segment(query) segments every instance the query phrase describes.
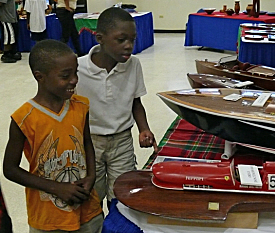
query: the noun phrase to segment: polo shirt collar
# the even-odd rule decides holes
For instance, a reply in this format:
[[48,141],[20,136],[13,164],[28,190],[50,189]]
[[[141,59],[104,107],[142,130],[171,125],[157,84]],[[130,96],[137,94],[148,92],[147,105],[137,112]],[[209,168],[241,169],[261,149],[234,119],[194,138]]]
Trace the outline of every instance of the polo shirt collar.
[[[88,66],[86,66],[91,68],[89,69],[92,74],[96,74],[102,72],[100,71],[106,70],[105,68],[101,68],[97,66],[92,62],[91,57],[93,53],[95,53],[99,52],[100,48],[100,45],[97,45],[93,47],[92,48],[89,52],[88,56],[87,57]],[[124,63],[117,63],[115,67],[114,66],[113,71],[120,72],[124,72],[129,65],[132,59],[132,57],[131,57]]]
[[118,64],[114,67],[114,71],[120,72],[124,72],[129,65],[130,61],[131,63],[132,57],[132,56],[124,63],[116,63]]

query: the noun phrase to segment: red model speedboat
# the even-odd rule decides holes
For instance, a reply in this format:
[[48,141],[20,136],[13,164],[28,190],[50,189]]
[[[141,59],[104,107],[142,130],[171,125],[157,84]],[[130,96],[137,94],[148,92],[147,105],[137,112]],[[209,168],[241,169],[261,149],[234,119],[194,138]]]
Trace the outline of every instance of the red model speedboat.
[[167,162],[161,162],[153,165],[152,170],[153,172],[152,183],[159,188],[181,190],[196,190],[211,191],[234,192],[246,193],[265,194],[275,194],[275,162],[265,162],[261,168],[253,165],[238,165],[235,167],[232,162],[227,161],[223,162],[210,162],[212,163],[203,162],[169,161]]

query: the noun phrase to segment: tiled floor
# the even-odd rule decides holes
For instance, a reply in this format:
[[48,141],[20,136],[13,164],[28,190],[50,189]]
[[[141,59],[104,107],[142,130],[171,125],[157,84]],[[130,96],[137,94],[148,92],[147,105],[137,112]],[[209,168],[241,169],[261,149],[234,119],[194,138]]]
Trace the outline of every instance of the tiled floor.
[[[149,124],[155,135],[157,142],[159,142],[172,121],[176,118],[176,114],[169,109],[156,95],[157,92],[181,89],[190,87],[186,77],[186,73],[196,73],[195,63],[195,59],[217,61],[221,57],[234,54],[233,52],[217,52],[206,50],[198,51],[198,48],[186,48],[183,46],[184,40],[184,34],[159,33],[155,35],[155,44],[151,47],[136,56],[141,60],[148,94],[141,99],[146,109]],[[10,120],[10,115],[20,106],[35,95],[37,89],[36,82],[32,76],[28,64],[28,53],[23,53],[23,57],[21,61],[11,64],[0,63],[0,81],[1,79],[0,92],[1,95],[0,102],[1,109],[0,114],[0,141],[1,185],[8,210],[13,222],[14,229],[14,233],[27,233],[28,229],[25,202],[24,188],[5,179],[2,173],[2,162],[4,151],[8,137],[8,131]],[[138,168],[142,168],[145,163],[152,152],[152,149],[140,149],[138,143],[138,132],[135,126],[133,132],[138,163]],[[22,159],[22,167],[27,169],[28,167],[26,160]]]

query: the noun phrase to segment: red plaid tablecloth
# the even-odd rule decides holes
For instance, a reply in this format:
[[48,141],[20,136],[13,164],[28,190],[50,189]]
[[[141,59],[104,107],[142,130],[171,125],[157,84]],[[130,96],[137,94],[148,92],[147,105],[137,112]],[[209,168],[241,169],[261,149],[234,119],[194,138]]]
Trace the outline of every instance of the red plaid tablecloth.
[[[205,159],[220,160],[222,155],[224,151],[224,146],[225,140],[208,133],[198,128],[181,118],[177,117],[168,129],[159,144],[159,152],[152,154],[146,163],[143,168],[148,170],[152,165],[157,156],[182,157],[190,158]],[[253,150],[238,146],[238,150],[233,157],[236,165],[242,163],[249,164],[262,165],[263,162],[267,160],[275,160],[275,155]]]
[[195,158],[206,159],[220,159],[222,154],[224,150],[224,140],[206,132],[194,126],[188,122],[184,120],[179,117],[177,117],[175,121],[169,127],[159,144],[160,149],[158,153],[151,155],[144,168],[150,168],[153,162],[158,155],[162,156],[181,157]]

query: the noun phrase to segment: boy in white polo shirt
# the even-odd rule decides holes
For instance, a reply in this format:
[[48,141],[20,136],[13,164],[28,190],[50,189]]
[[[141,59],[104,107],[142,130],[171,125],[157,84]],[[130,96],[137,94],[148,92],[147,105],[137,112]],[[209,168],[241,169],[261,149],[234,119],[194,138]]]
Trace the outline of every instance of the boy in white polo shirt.
[[133,50],[136,37],[136,29],[135,22],[131,15],[121,8],[112,7],[102,12],[98,19],[96,40],[99,44],[91,49],[88,55],[78,58],[79,65],[78,70],[79,83],[77,87],[77,93],[84,96],[88,97],[90,101],[90,127],[92,140],[94,144],[96,159],[96,182],[94,186],[98,193],[102,202],[107,194],[107,204],[110,204],[111,199],[115,197],[113,191],[113,185],[116,178],[121,174],[128,171],[136,169],[136,159],[133,146],[133,139],[131,133],[132,126],[136,122],[140,133],[139,140],[141,147],[153,147],[157,152],[157,145],[153,134],[150,130],[146,117],[145,110],[141,102],[140,97],[146,94],[141,65],[139,61],[135,56],[130,56]]

